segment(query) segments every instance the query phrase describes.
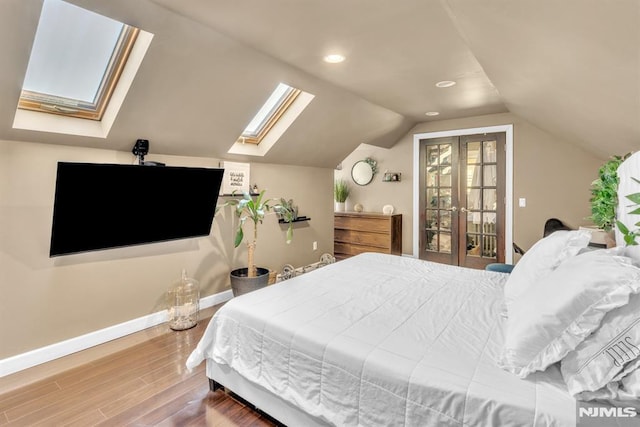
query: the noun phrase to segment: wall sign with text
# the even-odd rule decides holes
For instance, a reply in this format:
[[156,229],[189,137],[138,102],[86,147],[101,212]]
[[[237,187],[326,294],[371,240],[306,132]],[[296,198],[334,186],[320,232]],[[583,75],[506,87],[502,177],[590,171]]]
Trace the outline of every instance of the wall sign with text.
[[250,164],[246,163],[230,162],[224,161],[220,163],[220,167],[224,169],[224,173],[221,188],[221,194],[228,195],[233,193],[240,194],[244,192],[250,192]]

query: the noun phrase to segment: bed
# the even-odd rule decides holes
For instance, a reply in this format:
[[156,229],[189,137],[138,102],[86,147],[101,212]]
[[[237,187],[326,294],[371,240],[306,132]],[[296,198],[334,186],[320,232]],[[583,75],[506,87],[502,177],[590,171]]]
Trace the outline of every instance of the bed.
[[190,369],[204,361],[212,390],[222,385],[286,425],[455,426],[497,425],[504,426],[576,426],[576,401],[568,392],[557,363],[522,379],[497,365],[505,338],[504,287],[509,274],[456,267],[393,255],[365,253],[231,300],[217,311],[187,363]]
[[[401,256],[372,253],[362,254],[230,300],[215,313],[197,346],[187,360],[188,370],[204,362],[212,390],[225,387],[287,426],[541,426],[610,425],[640,425],[640,245],[625,246],[626,240],[618,232],[616,248],[592,250],[588,245],[592,235],[586,230],[559,230],[536,242],[521,258],[510,274],[461,268]],[[640,151],[629,157],[619,168],[618,221],[640,237],[638,212]]]

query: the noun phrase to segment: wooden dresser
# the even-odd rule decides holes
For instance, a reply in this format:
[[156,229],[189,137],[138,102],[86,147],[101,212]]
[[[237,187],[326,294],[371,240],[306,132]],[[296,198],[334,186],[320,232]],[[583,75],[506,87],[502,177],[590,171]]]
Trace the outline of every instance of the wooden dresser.
[[402,250],[402,214],[387,215],[372,213],[340,212],[336,212],[334,218],[334,254],[337,260],[344,259],[365,252],[375,252],[401,255]]

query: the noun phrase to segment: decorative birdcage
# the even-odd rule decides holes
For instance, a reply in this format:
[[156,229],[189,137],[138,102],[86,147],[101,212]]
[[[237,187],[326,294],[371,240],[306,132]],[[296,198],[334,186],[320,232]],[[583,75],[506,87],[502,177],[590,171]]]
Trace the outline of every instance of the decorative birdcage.
[[180,279],[172,284],[167,293],[168,317],[168,322],[170,329],[178,331],[195,327],[198,321],[200,292],[198,281],[187,276],[186,270],[183,270]]

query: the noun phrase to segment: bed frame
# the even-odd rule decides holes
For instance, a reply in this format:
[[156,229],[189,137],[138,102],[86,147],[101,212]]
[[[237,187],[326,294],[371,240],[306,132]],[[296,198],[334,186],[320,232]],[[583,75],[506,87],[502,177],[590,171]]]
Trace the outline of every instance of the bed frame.
[[206,363],[206,372],[209,382],[209,387],[212,392],[222,389],[235,396],[250,408],[270,419],[280,427],[291,426],[320,427],[326,427],[329,423],[304,412],[265,389],[248,381],[226,365],[220,365],[207,358]]

